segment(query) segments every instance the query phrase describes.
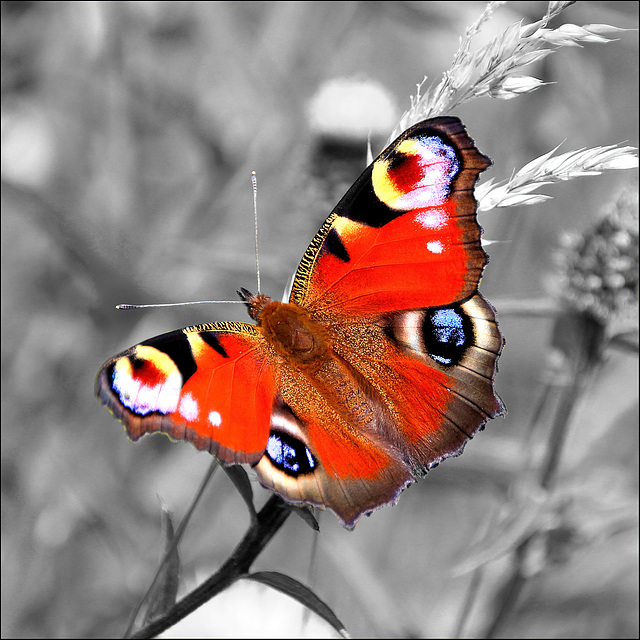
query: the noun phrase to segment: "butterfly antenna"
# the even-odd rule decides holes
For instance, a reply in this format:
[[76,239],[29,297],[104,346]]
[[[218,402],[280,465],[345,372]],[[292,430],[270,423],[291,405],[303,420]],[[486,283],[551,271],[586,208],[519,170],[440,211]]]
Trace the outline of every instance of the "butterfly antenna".
[[196,301],[172,303],[141,304],[120,304],[116,305],[116,309],[121,310],[170,307],[186,306],[202,304],[243,304],[243,301],[233,300],[207,300],[203,301]]
[[255,238],[255,253],[256,267],[257,289],[258,295],[261,291],[260,273],[259,260],[258,237],[258,225],[257,202],[257,175],[255,171],[252,171],[251,175],[251,179],[253,195],[254,222]]
[[[139,304],[120,304],[116,305],[116,309],[123,310],[184,306],[200,304],[245,304],[244,300],[239,301],[237,300],[208,300],[204,301],[183,302],[175,303]],[[256,172],[252,170],[251,179],[253,194],[255,241],[256,274],[257,282],[257,293],[260,293],[261,289],[258,242],[258,225],[257,202],[257,179]]]

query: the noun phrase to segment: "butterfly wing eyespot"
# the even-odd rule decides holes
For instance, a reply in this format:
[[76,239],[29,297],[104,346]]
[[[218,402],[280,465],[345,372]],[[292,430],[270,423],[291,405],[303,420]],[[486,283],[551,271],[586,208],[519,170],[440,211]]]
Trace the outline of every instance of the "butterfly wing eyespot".
[[289,383],[285,378],[283,387],[291,402],[298,407],[296,414],[281,396],[277,396],[272,417],[271,431],[266,453],[254,468],[261,483],[276,492],[290,502],[332,509],[346,528],[353,530],[360,516],[385,504],[396,502],[403,489],[414,480],[410,471],[400,459],[398,453],[370,433],[360,433],[344,422],[339,415],[333,414],[331,425],[328,429],[326,414],[332,414],[330,402],[315,404],[316,400],[305,403],[303,399],[314,391],[302,381],[303,389],[295,391],[288,389]]
[[346,527],[352,529],[363,514],[395,501],[409,484],[444,459],[457,455],[487,421],[505,411],[492,386],[503,344],[493,308],[477,291],[487,258],[481,246],[473,189],[479,174],[491,161],[479,152],[458,118],[436,118],[414,125],[386,148],[353,185],[321,227],[304,254],[292,284],[289,303],[274,302],[262,294],[239,292],[256,324],[218,323],[187,328],[147,340],[106,362],[96,380],[96,395],[124,425],[133,441],[156,430],[210,452],[225,464],[247,463],[253,466],[260,482],[290,502],[332,509]]
[[480,154],[458,118],[436,118],[414,126],[392,143],[364,172],[327,219],[303,256],[292,287],[291,300],[316,314],[337,313],[364,316],[405,309],[442,306],[466,299],[475,293],[486,261],[480,242],[481,231],[475,216],[476,204],[472,190],[480,172],[489,166],[491,160]]
[[273,465],[280,470],[285,473],[296,477],[302,474],[312,473],[317,466],[317,462],[307,447],[299,440],[290,436],[284,432],[272,431],[269,436],[265,453]]
[[429,469],[433,461],[459,454],[469,438],[473,437],[489,420],[503,413],[504,409],[493,388],[497,359],[502,351],[503,339],[496,322],[493,307],[478,293],[472,298],[457,306],[398,313],[392,317],[385,329],[386,334],[396,353],[389,361],[399,379],[398,389],[417,388],[425,395],[424,401],[416,404],[417,408],[401,428],[408,438],[417,448],[414,464]]
[[267,443],[275,386],[274,374],[270,365],[269,352],[260,333],[251,325],[240,323],[215,323],[175,331],[153,338],[133,347],[109,360],[99,371],[96,381],[96,395],[124,425],[130,438],[135,441],[147,433],[162,432],[177,440],[187,440],[200,449],[209,451],[224,463],[255,463],[263,454]]

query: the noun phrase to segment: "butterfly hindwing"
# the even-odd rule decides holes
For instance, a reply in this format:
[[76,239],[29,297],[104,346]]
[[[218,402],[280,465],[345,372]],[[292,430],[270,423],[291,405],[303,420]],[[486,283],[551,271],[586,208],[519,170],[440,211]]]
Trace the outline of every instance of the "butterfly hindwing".
[[[331,508],[348,528],[353,528],[360,516],[384,504],[395,503],[402,490],[415,478],[448,457],[459,454],[468,440],[491,418],[503,409],[492,388],[495,363],[503,344],[490,306],[478,293],[465,303],[435,310],[426,309],[394,314],[375,323],[358,321],[334,323],[326,331],[334,352],[311,371],[299,371],[283,361],[279,365],[278,398],[274,407],[267,453],[255,467],[261,482],[290,501]],[[442,331],[443,324],[454,336]]]
[[[411,472],[390,445],[368,433],[360,431],[333,410],[326,401],[309,412],[311,403],[290,397],[291,407],[280,397],[273,419],[269,445],[273,444],[275,451],[268,451],[255,468],[260,482],[291,502],[332,509],[347,528],[353,528],[362,514],[373,510],[383,504],[395,502],[406,485],[413,481]],[[306,385],[300,385],[311,393],[314,399],[313,385]],[[285,451],[290,457],[288,463],[283,465]]]
[[[496,323],[492,307],[479,293],[460,305],[409,311],[392,315],[384,327],[388,340],[383,353],[384,371],[383,379],[387,382],[388,403],[396,408],[398,417],[396,427],[406,443],[405,447],[411,467],[417,474],[434,466],[446,458],[460,453],[469,438],[473,437],[487,421],[502,412],[502,404],[492,388],[496,361],[502,349],[503,340]],[[357,366],[367,368],[372,365],[367,359],[359,359]],[[350,351],[347,357],[352,363],[357,355]]]

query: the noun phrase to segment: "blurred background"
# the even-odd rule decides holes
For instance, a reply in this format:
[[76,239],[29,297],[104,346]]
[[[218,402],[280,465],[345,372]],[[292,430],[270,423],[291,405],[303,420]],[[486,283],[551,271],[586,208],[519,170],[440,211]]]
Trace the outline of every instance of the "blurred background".
[[[278,299],[313,234],[366,162],[367,134],[378,153],[424,75],[436,80],[449,66],[462,36],[486,5],[480,2],[2,2],[2,637],[111,637],[123,633],[130,614],[149,584],[162,554],[161,500],[180,521],[212,459],[188,446],[154,435],[134,444],[93,395],[94,376],[106,358],[148,337],[183,326],[218,320],[247,320],[240,305],[117,313],[115,304],[234,298],[237,287],[255,288],[251,170],[258,173],[262,291]],[[480,216],[491,258],[481,291],[495,305],[506,342],[496,386],[508,409],[507,418],[493,420],[459,458],[447,462],[405,492],[396,506],[379,510],[350,533],[329,513],[320,513],[320,536],[292,516],[254,567],[285,572],[311,586],[356,637],[638,637],[638,342],[606,349],[573,405],[562,449],[548,444],[567,384],[557,350],[558,252],[595,227],[624,191],[637,192],[636,171],[617,171],[544,188],[554,199],[538,206],[496,210]],[[562,151],[615,143],[638,144],[638,32],[631,29],[613,43],[561,49],[530,70],[550,85],[516,100],[477,99],[456,109],[480,150],[495,160],[482,179],[500,179],[563,142]],[[260,585],[239,583],[166,637],[336,635],[327,624],[305,616],[297,603]],[[181,543],[181,596],[210,575],[228,556],[249,525],[245,505],[224,474],[216,474]],[[553,25],[600,23],[637,30],[638,2],[577,2]],[[519,19],[532,23],[544,14],[546,2],[511,2],[498,10],[479,38],[485,41]],[[553,450],[561,451],[551,489],[533,481]],[[607,331],[616,335],[637,327],[637,317],[628,313],[606,319]],[[515,565],[521,577],[518,600],[504,612]],[[258,505],[269,495],[252,479]],[[565,334],[578,333],[570,320],[562,320]]]

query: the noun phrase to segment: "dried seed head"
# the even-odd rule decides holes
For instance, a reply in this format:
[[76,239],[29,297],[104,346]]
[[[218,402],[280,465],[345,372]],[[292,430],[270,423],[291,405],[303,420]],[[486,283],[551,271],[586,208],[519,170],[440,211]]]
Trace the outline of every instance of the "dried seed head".
[[639,227],[637,191],[625,190],[609,209],[605,217],[591,229],[579,236],[564,237],[556,256],[560,274],[558,293],[571,307],[586,313],[603,322],[607,322],[618,316],[637,314],[639,289]]

